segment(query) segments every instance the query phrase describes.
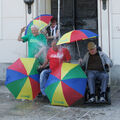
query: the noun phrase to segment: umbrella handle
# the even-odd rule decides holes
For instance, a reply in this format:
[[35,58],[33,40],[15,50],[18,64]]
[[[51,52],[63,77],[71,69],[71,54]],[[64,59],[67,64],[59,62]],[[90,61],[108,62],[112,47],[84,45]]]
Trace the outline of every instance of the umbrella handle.
[[78,42],[76,41],[77,48],[78,50],[79,58],[82,58],[80,56],[80,52]]

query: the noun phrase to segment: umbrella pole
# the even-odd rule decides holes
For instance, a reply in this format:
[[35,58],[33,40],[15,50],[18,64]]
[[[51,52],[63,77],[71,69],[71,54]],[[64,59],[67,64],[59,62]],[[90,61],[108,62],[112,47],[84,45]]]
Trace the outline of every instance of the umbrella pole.
[[77,48],[78,52],[79,58],[81,58],[80,53],[78,42],[76,41]]
[[[76,4],[76,0],[73,0],[73,28],[75,31],[76,27],[76,22],[75,24],[76,18],[75,20],[76,16],[76,8],[75,10]],[[80,51],[79,46],[77,40],[76,42],[77,48],[79,56],[80,59]]]
[[60,0],[58,0],[58,30],[59,32],[58,39],[60,39]]

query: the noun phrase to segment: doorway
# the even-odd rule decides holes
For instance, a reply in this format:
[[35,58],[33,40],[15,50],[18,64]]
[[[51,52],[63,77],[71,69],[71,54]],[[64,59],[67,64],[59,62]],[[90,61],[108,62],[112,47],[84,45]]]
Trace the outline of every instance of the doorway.
[[[90,30],[96,33],[98,33],[98,23],[97,0],[61,0],[61,6],[60,4],[61,9],[60,14],[61,32],[61,36],[65,33],[70,31],[74,29],[83,29]],[[97,37],[96,39],[86,40],[77,42],[79,46],[80,52],[80,56],[79,56],[76,43],[72,43],[68,45],[70,49],[71,52],[73,52],[72,54],[72,58],[76,60],[80,57],[83,58],[84,55],[87,51],[87,43],[90,41],[94,41],[97,45],[98,43]],[[51,0],[51,14],[56,17],[57,17],[58,1],[56,0]]]

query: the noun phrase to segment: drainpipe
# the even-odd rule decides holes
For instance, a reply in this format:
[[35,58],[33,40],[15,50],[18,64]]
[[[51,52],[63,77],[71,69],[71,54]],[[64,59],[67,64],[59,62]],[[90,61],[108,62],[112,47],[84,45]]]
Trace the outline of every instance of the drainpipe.
[[58,24],[59,36],[59,40],[60,38],[60,0],[58,0]]
[[76,6],[76,0],[73,0],[73,29],[76,29],[76,8],[75,10]]

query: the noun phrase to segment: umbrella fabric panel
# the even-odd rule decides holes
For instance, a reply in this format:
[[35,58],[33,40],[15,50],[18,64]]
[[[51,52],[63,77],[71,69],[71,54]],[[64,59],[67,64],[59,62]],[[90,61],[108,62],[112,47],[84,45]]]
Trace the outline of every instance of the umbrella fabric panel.
[[39,81],[40,75],[38,74],[34,74],[36,75],[29,75],[29,77],[33,79],[37,82],[40,83],[40,79]]
[[25,75],[19,72],[13,70],[7,69],[6,75],[7,73],[6,78],[5,85],[9,84],[10,83],[20,79],[25,78],[28,76],[26,75]]
[[80,66],[81,65],[76,64],[78,65],[70,64],[67,65],[74,66],[73,68],[68,70],[68,72],[66,72],[66,74],[63,73],[65,72],[63,71],[69,67],[66,66],[67,64],[62,65],[64,66],[65,65],[65,67],[63,67],[62,72],[60,73],[65,75],[62,75],[60,76],[62,76],[62,80],[74,78],[87,78],[86,74],[84,73]]
[[48,24],[45,23],[45,22],[38,20],[33,20],[33,24],[37,26],[39,29],[40,27],[40,30],[44,28],[44,27],[48,25]]
[[57,79],[61,80],[61,70],[62,64],[61,64],[53,71],[52,71],[51,75],[55,76]]
[[45,86],[45,88],[54,83],[59,82],[61,81],[55,76],[51,74],[50,74],[48,78],[47,82]]
[[[61,81],[66,75],[67,73],[68,75],[69,71],[70,71],[77,66],[78,66],[78,64],[74,64],[64,63],[62,64],[61,73]],[[68,78],[67,77],[67,79],[68,79]]]
[[54,76],[50,74],[45,87],[45,92],[48,97],[51,103],[52,99],[52,98],[56,88],[60,82],[60,80]]
[[40,86],[39,82],[38,82],[33,79],[29,77],[32,90],[33,98],[34,99],[38,94],[39,92],[40,94]]
[[20,92],[27,79],[27,76],[26,78],[20,79],[5,85],[7,86],[7,87],[11,92],[14,96],[16,98]]
[[87,37],[88,38],[93,38],[99,36],[97,34],[91,31],[82,29],[80,31],[84,33]]
[[80,93],[75,90],[70,86],[66,84],[62,81],[61,83],[62,83],[63,94],[65,99],[67,102],[68,106],[70,106],[82,97],[83,97]]
[[53,96],[58,85],[59,85],[60,81],[57,82],[52,84],[45,89],[45,92],[50,101],[51,102],[52,102]]
[[[27,74],[28,76],[33,68],[34,62],[35,62],[35,58],[26,58],[28,59],[24,58],[21,58],[21,61],[25,67],[27,72]],[[35,71],[37,71],[36,69]]]
[[59,39],[62,39],[58,41],[57,44],[58,45],[65,43],[70,43],[70,40],[72,31],[68,32],[67,34],[65,34]]
[[32,90],[31,85],[29,78],[28,77],[20,92],[16,99],[25,99],[32,100],[33,98]]
[[84,96],[87,82],[87,78],[80,78],[82,79],[78,78],[72,78],[74,79],[62,80],[62,82],[66,84],[73,89],[83,96]]
[[46,24],[50,24],[49,23],[53,16],[52,16],[48,14],[45,14],[41,15],[41,16],[36,18],[36,20],[40,20],[45,22]]
[[71,35],[70,42],[74,42],[78,40],[87,39],[89,38],[83,33],[83,32],[79,30],[76,30],[72,32]]
[[[37,68],[39,67],[39,61],[34,58],[33,65],[31,71],[29,75],[33,75],[38,74]],[[33,59],[33,58],[32,57],[32,59]],[[31,62],[31,64],[32,64],[32,63]]]
[[57,86],[55,91],[53,95],[51,104],[55,105],[59,105],[68,106],[67,102],[66,101],[64,96],[61,82],[57,85]]
[[19,72],[23,74],[27,75],[27,72],[20,58],[14,62],[15,63],[11,65],[7,68],[18,72]]

